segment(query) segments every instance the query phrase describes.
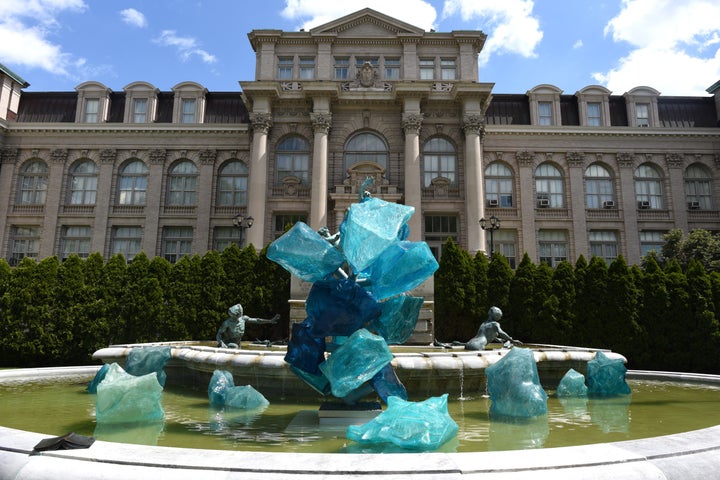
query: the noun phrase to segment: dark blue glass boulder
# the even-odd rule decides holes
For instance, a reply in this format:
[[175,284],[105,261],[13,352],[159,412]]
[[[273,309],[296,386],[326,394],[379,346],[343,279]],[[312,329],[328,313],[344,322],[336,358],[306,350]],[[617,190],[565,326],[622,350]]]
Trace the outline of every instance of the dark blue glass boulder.
[[325,359],[325,338],[315,336],[310,333],[310,326],[307,319],[300,323],[294,323],[292,326],[292,333],[284,360],[288,363],[296,368],[313,375],[320,375],[318,367]]
[[388,398],[392,396],[401,398],[407,401],[408,397],[407,392],[404,386],[398,378],[392,364],[388,363],[371,379],[370,383],[372,387],[384,403],[388,403]]
[[350,278],[342,280],[325,280],[314,283],[309,293],[306,303],[307,321],[310,326],[310,334],[317,337],[336,336],[349,336],[374,319],[380,316],[381,308],[377,301],[364,289]]
[[398,241],[388,245],[386,249],[375,260],[368,268],[362,271],[361,276],[370,278],[369,289],[375,298],[381,300],[413,289],[418,286],[436,271],[439,266],[427,244],[423,242]]

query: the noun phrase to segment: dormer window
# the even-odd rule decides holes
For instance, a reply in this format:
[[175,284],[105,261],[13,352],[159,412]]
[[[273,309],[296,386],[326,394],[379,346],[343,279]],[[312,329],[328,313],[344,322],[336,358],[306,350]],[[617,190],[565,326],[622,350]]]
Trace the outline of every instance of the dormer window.
[[552,125],[552,102],[538,102],[538,121],[539,125]]
[[205,110],[205,97],[207,90],[197,83],[191,82],[184,82],[173,87],[174,98],[173,113],[173,122],[186,124],[199,123],[203,123]]
[[157,103],[158,89],[146,82],[134,82],[123,88],[126,94],[125,107],[124,122],[129,123],[151,123],[156,120],[155,116],[157,108]]
[[89,98],[85,100],[84,111],[84,123],[98,123],[99,107],[99,99],[95,98]]
[[195,112],[196,104],[195,99],[191,98],[184,98],[181,103],[182,105],[182,110],[181,123],[195,123]]
[[591,102],[587,104],[587,110],[588,126],[601,126],[602,124],[601,108],[601,104],[597,102]]
[[642,103],[636,105],[636,121],[638,127],[647,127],[650,125],[649,118],[649,104]]
[[147,98],[138,98],[133,100],[133,123],[145,123],[147,120],[147,109],[148,103]]

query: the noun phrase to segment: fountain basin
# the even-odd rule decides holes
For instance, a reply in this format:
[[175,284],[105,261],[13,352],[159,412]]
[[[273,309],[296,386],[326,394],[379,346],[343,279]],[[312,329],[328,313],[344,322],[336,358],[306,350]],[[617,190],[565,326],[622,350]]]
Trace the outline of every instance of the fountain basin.
[[[96,441],[90,449],[46,452],[32,455],[33,448],[46,434],[0,427],[0,479],[39,479],[62,478],[95,479],[147,478],[152,476],[177,479],[194,478],[265,478],[307,478],[311,476],[359,478],[491,478],[500,480],[523,478],[546,479],[684,479],[705,478],[720,467],[720,425],[694,431],[639,440],[536,450],[482,452],[478,453],[358,454],[341,454],[274,453],[206,450],[133,445]],[[18,378],[58,378],[95,372],[98,366],[0,371],[0,380]],[[659,372],[629,371],[628,379],[638,378],[720,385],[720,376]]]
[[[294,397],[312,399],[317,398],[317,393],[295,375],[284,360],[285,351],[283,347],[261,347],[245,344],[243,349],[218,348],[204,345],[200,342],[167,342],[129,345],[112,345],[94,352],[93,358],[106,363],[116,362],[122,365],[131,349],[146,346],[171,346],[172,357],[165,367],[169,383],[188,386],[207,385],[214,370],[219,369],[230,371],[237,385],[251,384],[270,400],[282,397],[290,391]],[[399,378],[409,392],[426,397],[445,393],[462,396],[463,391],[484,391],[486,384],[485,369],[499,360],[510,351],[501,347],[480,351],[465,351],[462,347],[451,349],[427,347],[422,348],[414,347],[391,346],[394,358],[391,362]],[[571,368],[585,374],[587,362],[593,358],[598,349],[562,346],[550,346],[536,347],[526,345],[533,350],[540,378],[544,388],[554,389],[562,377]],[[602,350],[607,357],[625,359],[622,355],[606,350]]]

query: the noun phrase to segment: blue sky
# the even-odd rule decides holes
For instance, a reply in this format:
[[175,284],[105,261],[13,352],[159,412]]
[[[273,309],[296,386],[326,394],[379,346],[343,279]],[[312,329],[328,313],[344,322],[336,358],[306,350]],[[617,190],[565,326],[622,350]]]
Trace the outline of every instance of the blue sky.
[[494,93],[523,93],[541,83],[554,84],[569,95],[588,85],[603,85],[618,95],[640,85],[652,86],[664,95],[708,95],[704,90],[720,79],[720,2],[714,0],[354,0],[266,0],[261,2],[241,0],[0,0],[0,62],[31,84],[27,91],[71,91],[84,81],[99,81],[116,92],[133,81],[147,81],[165,92],[182,81],[196,81],[212,91],[240,91],[239,81],[253,80],[255,57],[246,35],[253,29],[269,28],[288,30],[309,29],[367,6],[429,31],[481,30],[489,36],[480,61],[480,81],[495,83]]

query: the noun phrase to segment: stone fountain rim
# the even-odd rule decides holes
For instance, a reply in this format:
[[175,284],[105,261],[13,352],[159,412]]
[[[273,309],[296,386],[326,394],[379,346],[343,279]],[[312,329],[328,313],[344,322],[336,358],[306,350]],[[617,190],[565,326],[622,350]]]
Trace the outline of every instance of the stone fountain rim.
[[[119,444],[97,440],[90,449],[45,452],[33,455],[31,450],[46,434],[0,427],[0,478],[45,479],[62,475],[82,480],[100,478],[110,480],[153,475],[176,480],[203,478],[269,478],[307,479],[309,475],[342,475],[348,478],[444,478],[493,476],[497,480],[508,480],[527,475],[537,480],[621,478],[628,479],[672,478],[705,479],[708,471],[720,469],[720,425],[683,433],[629,441],[534,450],[464,453],[410,453],[373,455],[370,462],[366,454],[273,453],[211,450]],[[0,379],[54,377],[93,374],[99,366],[0,370]],[[720,375],[714,375],[630,370],[627,377],[713,384],[720,384]]]

